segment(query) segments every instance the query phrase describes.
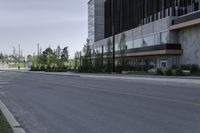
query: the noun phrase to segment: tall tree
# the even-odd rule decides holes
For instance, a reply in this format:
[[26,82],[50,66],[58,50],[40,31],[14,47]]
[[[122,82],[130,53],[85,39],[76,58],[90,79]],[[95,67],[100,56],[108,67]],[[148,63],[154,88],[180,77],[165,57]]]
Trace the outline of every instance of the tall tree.
[[55,54],[59,60],[61,57],[61,47],[58,45],[55,51]]
[[51,58],[54,53],[52,49],[50,47],[48,48],[44,51],[43,50],[42,58],[41,58],[43,63],[49,66],[51,65]]
[[80,52],[78,50],[75,54],[75,69],[77,69],[80,65]]
[[69,56],[69,54],[68,47],[64,47],[64,48],[61,53],[61,59],[63,67],[64,65],[65,64],[63,63],[68,62]]
[[62,51],[60,46],[58,45],[55,51],[55,62],[59,68],[60,66],[61,68],[62,63],[61,58],[61,51]]
[[83,50],[83,55],[84,53],[82,60],[82,67],[84,72],[88,72],[91,67],[91,61],[90,63],[91,53],[91,49],[89,44],[89,40],[87,38],[87,43],[84,45]]

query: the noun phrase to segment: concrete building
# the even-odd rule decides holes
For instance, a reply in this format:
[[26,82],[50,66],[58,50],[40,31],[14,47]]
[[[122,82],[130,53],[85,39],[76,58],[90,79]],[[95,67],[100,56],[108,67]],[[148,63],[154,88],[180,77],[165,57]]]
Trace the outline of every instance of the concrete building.
[[97,41],[103,39],[104,39],[104,0],[90,0],[88,3],[88,39],[89,39],[91,44],[92,44]]
[[[91,40],[91,44],[94,52],[98,50],[100,53],[103,45],[104,50],[102,51],[106,52],[106,50],[108,39],[112,39],[112,19],[114,19],[115,35],[115,43],[116,58],[118,58],[119,50],[119,44],[122,33],[126,35],[126,41],[127,49],[125,54],[129,64],[136,65],[142,65],[149,66],[149,69],[154,68],[165,68],[180,64],[196,64],[200,65],[200,0],[112,0],[92,0],[88,3],[89,15],[88,17],[89,21],[89,34],[88,38]],[[112,9],[111,8],[113,3],[114,18],[111,17]],[[90,7],[94,4],[94,8]]]

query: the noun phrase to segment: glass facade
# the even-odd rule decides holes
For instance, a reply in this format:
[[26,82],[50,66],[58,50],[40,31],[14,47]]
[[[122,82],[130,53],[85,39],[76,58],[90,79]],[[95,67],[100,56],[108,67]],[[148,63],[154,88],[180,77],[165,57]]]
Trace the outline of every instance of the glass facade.
[[131,49],[134,48],[133,41],[131,40],[132,41],[127,41],[126,43],[127,49]]
[[154,35],[149,35],[151,36],[147,36],[143,38],[143,45],[146,46],[151,46],[155,44],[154,41]]
[[160,45],[160,41],[161,43],[160,39],[161,41],[160,34],[161,33],[155,33],[155,39],[154,37],[155,41],[155,45]]
[[164,31],[162,32],[157,33],[150,35],[149,35],[139,38],[135,39],[134,42],[133,46],[135,46],[132,48],[137,48],[150,46],[163,44],[167,44],[169,42],[168,37],[169,39],[169,33],[168,31]]
[[[114,0],[114,3],[112,3],[112,0],[105,0],[105,38],[110,37],[112,34],[112,19],[114,19],[115,31],[116,34],[129,30],[148,23],[170,16],[179,16],[190,13],[196,11],[200,10],[200,4],[199,0]],[[114,10],[114,15],[112,18],[112,10],[111,8],[113,4]]]
[[95,16],[95,12],[94,7],[95,9],[94,4],[94,0],[91,0],[88,4],[88,38],[90,41],[90,43],[93,43],[95,38],[94,36],[95,34],[95,22],[94,18]]
[[161,41],[160,43],[162,44],[166,44],[168,41],[168,32],[162,32],[160,33]]
[[104,39],[104,8],[103,4],[104,6],[104,1],[102,0],[90,0],[88,3],[88,38],[90,41],[92,45],[95,42],[99,40]]
[[138,48],[142,47],[143,43],[143,39],[141,38],[134,40],[134,48]]

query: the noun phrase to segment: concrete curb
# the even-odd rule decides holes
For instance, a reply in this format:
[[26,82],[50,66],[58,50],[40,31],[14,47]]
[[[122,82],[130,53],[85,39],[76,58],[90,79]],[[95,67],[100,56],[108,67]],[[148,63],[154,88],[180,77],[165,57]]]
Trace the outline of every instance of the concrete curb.
[[17,123],[17,121],[12,114],[8,109],[4,103],[0,100],[0,109],[10,125],[11,126],[14,133],[26,133],[19,123],[18,121]]
[[35,72],[29,72],[27,73],[38,74],[42,74],[49,75],[62,76],[75,77],[81,77],[81,75],[67,74],[58,73],[54,73],[42,72],[43,73]]
[[[16,71],[12,70],[13,71],[9,70],[2,70],[4,71],[8,71],[21,73],[25,73],[38,74],[52,75],[59,76],[63,76],[76,77],[82,77],[80,75],[74,74],[58,73],[44,72],[40,72],[26,71],[19,71],[21,70],[18,71],[14,70]],[[0,71],[2,71],[1,69]]]
[[94,76],[105,77],[109,77],[124,78],[154,78],[169,79],[199,79],[200,81],[200,75],[199,77],[189,76],[160,76],[158,75],[159,76],[154,75],[156,76],[146,75],[125,75],[121,74],[123,75],[118,74],[114,75],[110,74],[111,75],[103,75],[99,74],[101,75],[96,74],[98,75],[86,74],[80,74],[80,76]]
[[40,72],[24,71],[12,71],[14,72],[25,73],[40,74],[50,75],[61,76],[77,77],[100,77],[100,78],[104,77],[111,78],[122,78],[120,79],[128,78],[126,79],[135,78],[133,79],[138,78],[150,78],[148,79],[152,78],[157,79],[157,78],[164,79],[181,79],[200,80],[200,76],[161,76],[157,75],[159,76],[145,75],[128,75],[120,74],[122,75],[118,74],[95,74],[97,75],[93,74],[83,73],[78,74],[76,73],[72,74],[62,73],[63,72],[59,73],[54,72],[50,73],[52,72]]

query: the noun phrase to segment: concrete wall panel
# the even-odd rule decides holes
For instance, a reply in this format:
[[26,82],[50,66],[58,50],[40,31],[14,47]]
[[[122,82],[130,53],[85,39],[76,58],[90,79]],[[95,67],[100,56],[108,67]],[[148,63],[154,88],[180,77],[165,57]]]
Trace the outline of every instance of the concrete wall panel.
[[181,43],[183,50],[183,54],[180,58],[180,63],[183,64],[199,64],[200,66],[200,25],[196,26],[180,30],[179,35],[179,42]]

